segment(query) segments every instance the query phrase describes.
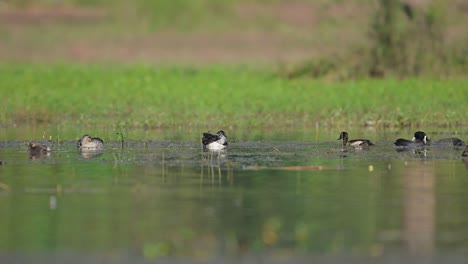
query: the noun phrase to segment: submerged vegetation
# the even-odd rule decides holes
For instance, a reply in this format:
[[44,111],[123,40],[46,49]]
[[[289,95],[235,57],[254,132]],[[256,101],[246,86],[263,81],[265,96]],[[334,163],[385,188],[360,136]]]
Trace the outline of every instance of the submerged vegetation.
[[428,125],[449,126],[466,125],[466,102],[468,98],[468,83],[463,80],[395,79],[350,81],[341,83],[304,79],[291,80],[279,77],[270,70],[219,66],[195,68],[191,67],[110,66],[49,65],[45,66],[20,66],[2,65],[0,69],[1,80],[0,90],[9,94],[0,99],[1,110],[0,121],[5,126],[56,124],[86,127],[91,126],[114,128],[118,122],[118,131],[136,127],[149,129],[175,127],[195,128],[226,127],[313,127],[317,125],[335,127],[354,127],[367,125],[385,127],[400,127],[416,125]]

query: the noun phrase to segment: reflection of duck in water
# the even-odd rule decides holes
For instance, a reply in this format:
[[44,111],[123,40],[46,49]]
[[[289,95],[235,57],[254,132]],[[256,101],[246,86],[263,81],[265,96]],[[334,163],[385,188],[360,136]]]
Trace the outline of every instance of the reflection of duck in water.
[[215,150],[220,150],[225,148],[228,144],[227,140],[227,136],[224,131],[220,130],[215,135],[208,133],[203,133],[203,134],[202,142],[204,149]]
[[48,156],[50,153],[51,149],[45,145],[43,144],[39,144],[30,142],[28,145],[28,149],[29,153],[31,159],[39,158],[44,156]]
[[336,140],[342,140],[342,146],[351,146],[357,148],[367,147],[370,146],[374,145],[370,140],[364,139],[357,139],[349,140],[349,138],[348,133],[343,131],[342,133],[341,131],[339,138]]
[[103,150],[97,150],[93,151],[87,150],[89,151],[80,151],[80,156],[85,159],[88,159],[97,157],[102,155],[103,154]]
[[77,143],[77,146],[80,151],[103,151],[104,147],[104,143],[102,139],[98,138],[93,138],[88,135],[84,135]]

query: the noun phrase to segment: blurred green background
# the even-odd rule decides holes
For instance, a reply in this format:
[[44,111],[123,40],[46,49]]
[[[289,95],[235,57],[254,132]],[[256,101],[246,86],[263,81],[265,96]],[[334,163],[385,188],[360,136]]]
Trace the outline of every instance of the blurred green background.
[[0,57],[3,62],[45,62],[114,63],[187,64],[250,64],[274,67],[283,76],[290,78],[305,76],[344,79],[366,77],[430,75],[434,76],[465,75],[468,68],[468,2],[461,0],[415,0],[399,1],[379,0],[375,1],[363,0],[335,1],[313,0],[282,1],[278,0],[175,0],[171,1],[161,0],[74,0],[19,0],[0,2]]

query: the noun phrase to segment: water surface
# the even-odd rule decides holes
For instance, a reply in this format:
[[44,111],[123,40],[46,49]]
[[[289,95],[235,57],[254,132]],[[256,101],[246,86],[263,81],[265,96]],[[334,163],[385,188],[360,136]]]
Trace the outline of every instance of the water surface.
[[52,146],[52,154],[36,157],[30,156],[24,141],[4,140],[0,146],[0,208],[0,259],[2,263],[104,263],[308,263],[315,262],[340,263],[466,263],[468,256],[468,161],[461,159],[462,150],[450,147],[429,149],[422,151],[396,151],[392,144],[393,133],[379,135],[376,140],[377,145],[369,150],[342,150],[338,141],[331,139],[310,140],[309,136],[297,137],[288,133],[278,137],[242,140],[234,137],[226,151],[213,153],[203,152],[199,142],[191,139],[126,141],[123,150],[117,141],[106,142],[106,150],[96,156],[77,153],[74,140],[43,142]]

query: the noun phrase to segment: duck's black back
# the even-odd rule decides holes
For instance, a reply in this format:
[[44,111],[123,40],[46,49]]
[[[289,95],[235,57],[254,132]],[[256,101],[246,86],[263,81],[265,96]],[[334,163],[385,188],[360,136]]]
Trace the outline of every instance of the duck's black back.
[[402,147],[407,146],[411,146],[415,144],[415,142],[413,142],[413,141],[401,138],[397,139],[394,143],[396,146],[400,146]]
[[432,143],[437,145],[437,144],[441,145],[443,144],[447,145],[451,145],[459,147],[463,146],[464,144],[463,140],[462,140],[458,138],[446,138],[438,140],[432,142]]
[[207,145],[220,139],[218,135],[214,135],[209,133],[203,133],[202,143],[203,145]]

